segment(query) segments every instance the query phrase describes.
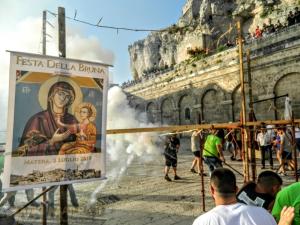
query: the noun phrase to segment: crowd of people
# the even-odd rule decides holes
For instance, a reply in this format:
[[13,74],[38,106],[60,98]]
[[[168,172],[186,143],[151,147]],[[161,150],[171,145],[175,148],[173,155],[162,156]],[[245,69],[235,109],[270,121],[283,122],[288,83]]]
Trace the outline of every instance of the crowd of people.
[[122,88],[126,88],[137,84],[140,83],[144,82],[148,80],[153,79],[160,75],[168,72],[174,69],[174,65],[169,66],[167,65],[165,66],[160,68],[156,67],[154,67],[150,69],[143,71],[142,76],[137,78],[138,79],[133,80],[129,80],[125,82],[123,82],[121,86]]
[[[266,159],[265,154],[267,153],[269,159],[270,169],[274,170],[273,163],[273,154],[274,152],[279,163],[279,168],[277,168],[278,174],[282,176],[286,176],[287,165],[290,170],[295,170],[295,160],[293,157],[293,149],[292,140],[293,136],[291,128],[283,127],[272,128],[270,125],[269,129],[265,124],[262,124],[260,131],[257,135],[257,141],[261,154],[261,161],[262,169],[265,169],[265,161]],[[299,131],[297,127],[295,134],[296,136],[296,146],[299,152],[300,149],[299,136]]]
[[277,225],[275,224],[284,225],[300,224],[300,217],[299,213],[300,207],[300,182],[294,183],[280,190],[282,182],[281,178],[275,173],[271,171],[262,172],[259,176],[257,183],[247,183],[238,193],[238,189],[235,175],[231,170],[224,168],[217,168],[212,173],[210,179],[210,192],[214,200],[216,206],[214,208],[195,219],[192,225],[233,225],[237,224],[242,225]]
[[[242,150],[241,134],[239,129],[224,129],[206,131],[202,130],[193,130],[191,137],[191,150],[194,157],[191,165],[190,172],[205,176],[208,176],[203,171],[202,160],[207,166],[210,178],[210,190],[217,206],[207,213],[199,217],[194,221],[193,225],[218,224],[278,224],[300,224],[300,183],[296,182],[281,190],[283,183],[282,177],[286,175],[286,166],[289,166],[291,170],[294,170],[295,162],[292,152],[292,137],[291,128],[282,126],[276,128],[262,123],[255,136],[255,140],[260,151],[261,155],[261,166],[262,172],[259,174],[257,182],[251,182],[247,183],[239,190],[236,185],[236,180],[235,176],[231,170],[222,168],[224,164],[232,168],[227,164],[224,156],[224,152],[229,151],[231,155],[230,160],[244,160]],[[177,154],[180,148],[180,141],[175,132],[166,138],[164,155],[165,157],[165,173],[164,179],[169,182],[173,181],[168,174],[172,166],[174,173],[174,180],[178,180],[183,179],[177,175]],[[297,127],[296,132],[296,141],[299,152],[300,150],[300,131]],[[278,163],[279,167],[275,170],[273,156],[274,151],[278,159]],[[268,171],[265,166],[266,156],[269,156],[270,167]]]
[[[194,156],[190,170],[191,172],[201,174],[203,170],[199,160],[203,158],[204,163],[208,165],[209,172],[211,173],[215,168],[219,168],[225,160],[223,152],[228,152],[231,154],[230,159],[232,161],[244,161],[241,134],[241,129],[220,129],[210,131],[194,130],[191,135],[191,150]],[[293,157],[293,147],[292,138],[293,136],[291,127],[283,127],[285,126],[275,127],[262,123],[255,133],[254,144],[256,151],[260,151],[261,170],[266,169],[266,161],[268,158],[270,166],[269,169],[274,170],[281,176],[287,176],[286,170],[290,170],[294,171],[295,167],[295,160]],[[166,138],[164,153],[166,160],[166,180],[171,181],[168,176],[168,172],[171,165],[176,171],[177,161],[177,153],[180,147],[180,142],[175,132],[174,134]],[[300,129],[296,127],[295,132],[295,137],[296,147],[300,157]],[[279,167],[275,169],[273,155],[276,155]]]
[[279,20],[275,23],[276,24],[272,23],[271,19],[269,19],[268,24],[264,23],[263,23],[262,27],[259,26],[258,25],[253,33],[254,34],[248,33],[246,40],[257,39],[258,39],[262,37],[265,37],[271,34],[279,31],[286,27],[289,27],[293,25],[298,24],[300,23],[300,12],[298,9],[298,7],[295,7],[294,12],[293,11],[289,11],[289,13],[287,17],[285,22],[283,23]]

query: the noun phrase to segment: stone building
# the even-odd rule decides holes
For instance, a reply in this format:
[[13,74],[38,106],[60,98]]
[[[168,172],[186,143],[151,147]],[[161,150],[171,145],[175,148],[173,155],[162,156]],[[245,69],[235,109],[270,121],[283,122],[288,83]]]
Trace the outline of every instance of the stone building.
[[[157,47],[151,48],[153,53],[147,54],[145,59],[145,49],[150,45],[141,40],[130,47],[130,53],[135,59],[131,65],[140,66],[134,73],[134,77],[140,79],[136,84],[125,87],[131,105],[141,112],[146,112],[149,122],[170,125],[180,124],[213,123],[238,121],[240,113],[240,86],[239,71],[238,48],[236,47],[199,59],[192,59],[178,60],[178,42],[174,41],[172,45],[166,45],[174,51],[168,56],[161,57],[160,49],[163,44],[158,37],[155,41]],[[300,23],[268,35],[260,39],[248,40],[244,48],[244,53],[249,48],[251,63],[248,69],[245,56],[244,59],[244,69],[246,90],[248,90],[247,72],[250,68],[252,77],[253,100],[258,102],[254,104],[255,113],[257,120],[276,119],[282,119],[284,114],[284,97],[274,98],[287,95],[291,98],[295,117],[300,119]],[[172,68],[155,73],[145,78],[141,75],[141,71],[151,65],[151,56],[157,65],[165,57],[165,63],[174,64]],[[183,11],[184,13],[180,23],[182,23],[184,16],[188,18],[196,14],[194,8],[199,6],[189,0]],[[141,54],[133,50],[135,45],[140,45]],[[140,57],[144,60],[144,64],[138,63]],[[189,12],[189,6],[194,6],[193,11]],[[251,27],[246,21],[244,26]],[[202,5],[204,1],[200,1],[200,10]],[[237,8],[231,9],[236,11],[241,10]],[[247,102],[249,102],[248,92],[247,97]],[[185,37],[182,37],[181,45]]]

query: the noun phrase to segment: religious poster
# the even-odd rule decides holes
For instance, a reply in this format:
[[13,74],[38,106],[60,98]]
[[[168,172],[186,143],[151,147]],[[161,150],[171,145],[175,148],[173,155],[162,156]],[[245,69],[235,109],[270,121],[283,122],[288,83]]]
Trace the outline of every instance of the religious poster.
[[8,128],[4,165],[3,188],[6,191],[53,185],[58,185],[89,181],[104,178],[105,174],[105,149],[106,111],[108,76],[108,65],[99,63],[15,52],[11,52],[9,95]]

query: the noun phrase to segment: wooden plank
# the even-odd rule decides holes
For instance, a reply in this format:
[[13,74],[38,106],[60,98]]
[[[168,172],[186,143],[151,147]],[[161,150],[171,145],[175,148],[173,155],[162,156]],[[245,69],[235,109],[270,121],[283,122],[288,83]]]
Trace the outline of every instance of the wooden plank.
[[[63,58],[67,57],[66,56],[66,41],[65,22],[65,8],[61,7],[58,7],[58,26],[59,32],[58,30],[59,40],[59,56]],[[68,185],[61,185],[60,188],[60,225],[68,225],[68,206],[67,189]]]
[[190,130],[203,129],[216,129],[235,128],[239,128],[240,124],[241,123],[221,123],[219,124],[210,124],[190,125],[181,125],[173,126],[159,127],[139,128],[135,128],[117,129],[113,129],[107,130],[107,134],[120,134],[131,133],[150,132],[165,132],[167,131],[178,132]]
[[[159,127],[137,128],[112,129],[108,129],[106,132],[108,135],[115,134],[138,133],[145,132],[166,132],[168,131],[177,132],[201,129],[224,129],[228,128],[237,129],[242,128],[241,123],[237,122],[235,123],[227,123],[205,124],[185,125],[167,126]],[[290,120],[265,120],[267,121],[262,121],[246,122],[245,125],[246,127],[251,126],[259,126],[263,123],[267,124],[268,125],[287,125],[292,123],[292,121]],[[294,124],[298,124],[300,123],[300,119],[296,119]]]

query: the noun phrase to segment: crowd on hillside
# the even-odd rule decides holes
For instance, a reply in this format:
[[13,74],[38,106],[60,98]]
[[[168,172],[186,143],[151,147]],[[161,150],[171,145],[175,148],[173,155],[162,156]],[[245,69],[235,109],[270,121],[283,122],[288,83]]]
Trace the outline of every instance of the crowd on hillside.
[[294,12],[290,11],[287,17],[285,22],[283,23],[279,20],[278,19],[276,24],[272,23],[271,19],[270,18],[268,24],[264,23],[263,23],[262,27],[258,26],[257,26],[255,30],[252,34],[250,33],[247,34],[246,40],[257,39],[268,36],[268,35],[279,31],[283,29],[284,28],[292,26],[300,23],[300,12],[296,6]]
[[166,66],[158,68],[159,67],[154,67],[150,69],[143,71],[142,76],[134,80],[129,80],[125,82],[123,82],[121,86],[122,88],[126,88],[131,86],[148,80],[151,79],[155,78],[160,75],[164,73],[166,73],[174,69],[174,65],[168,66],[166,64]]

